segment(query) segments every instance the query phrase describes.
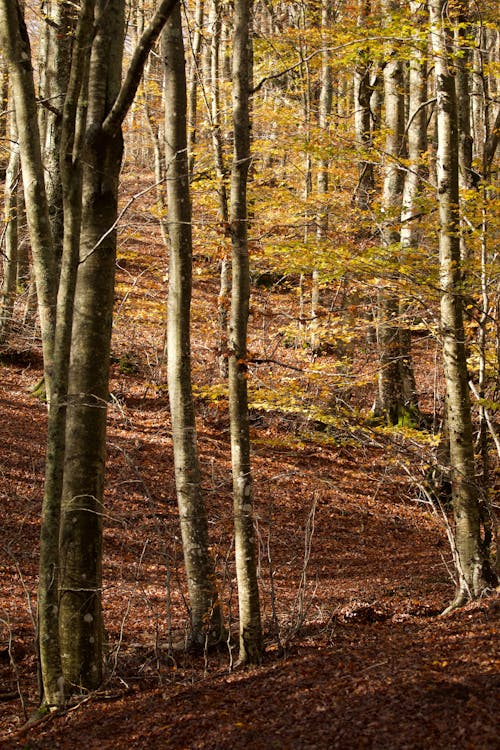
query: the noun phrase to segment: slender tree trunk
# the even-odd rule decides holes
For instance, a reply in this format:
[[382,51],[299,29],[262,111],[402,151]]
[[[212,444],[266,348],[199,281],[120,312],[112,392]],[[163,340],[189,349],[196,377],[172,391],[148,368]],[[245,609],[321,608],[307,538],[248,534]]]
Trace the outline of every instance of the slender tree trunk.
[[21,168],[15,116],[13,112],[10,124],[10,131],[11,151],[5,175],[4,208],[4,215],[6,227],[5,232],[5,252],[3,260],[3,280],[0,292],[0,346],[5,345],[8,341],[11,327],[15,298],[17,275],[18,226],[18,198]]
[[481,541],[481,521],[476,477],[463,321],[461,290],[459,219],[457,108],[454,78],[450,67],[449,36],[445,28],[444,0],[430,0],[429,6],[436,81],[438,146],[437,161],[437,183],[440,231],[439,240],[441,303],[441,328],[443,343],[443,358],[450,446],[450,458],[452,478],[452,501],[454,514],[457,576],[457,592],[450,609],[481,595],[487,587],[488,564],[484,557]]
[[[381,235],[388,265],[395,269],[388,274],[388,283],[380,288],[378,298],[379,315],[378,320],[378,337],[380,364],[378,410],[387,420],[389,424],[396,425],[404,414],[404,401],[400,362],[401,357],[399,316],[400,308],[399,298],[395,285],[398,274],[400,237],[395,218],[400,214],[404,179],[404,173],[400,164],[403,153],[404,113],[403,63],[392,49],[384,69],[385,121],[386,132],[384,178],[382,201],[384,216]],[[383,4],[388,20],[398,6],[397,2],[388,0]]]
[[13,103],[15,108],[25,196],[26,211],[30,233],[36,280],[43,349],[46,386],[50,398],[50,389],[55,323],[55,307],[57,280],[57,272],[49,219],[44,179],[44,169],[42,161],[30,45],[27,30],[18,3],[13,0],[0,0],[0,39],[9,63]]
[[[419,241],[419,201],[423,169],[422,158],[427,146],[427,120],[426,99],[427,89],[426,80],[427,68],[424,51],[420,45],[416,45],[411,51],[408,78],[408,123],[406,128],[407,140],[407,168],[404,174],[404,183],[402,199],[400,240],[401,244],[401,263],[405,264],[407,255],[418,247]],[[408,312],[403,301],[399,307],[402,323],[399,334],[400,355],[400,367],[404,408],[416,418],[418,412],[418,397],[411,354],[411,330],[405,325]],[[425,17],[420,0],[410,0],[409,8],[415,24],[419,27],[423,24]]]
[[229,331],[229,398],[235,534],[235,546],[240,625],[240,663],[259,663],[262,653],[262,637],[258,586],[256,568],[251,475],[247,379],[248,375],[247,352],[247,331],[250,287],[249,280],[247,185],[250,156],[249,84],[250,77],[249,62],[249,28],[251,4],[249,0],[235,0],[235,23],[233,57],[233,107],[234,151],[231,184],[232,283],[232,292]]
[[0,117],[0,181],[5,179],[11,151],[7,146],[7,136],[9,128],[9,119],[6,114],[8,107],[8,96],[9,82],[8,67],[4,55],[0,52],[0,111],[2,114]]
[[[354,121],[356,145],[360,152],[360,157],[358,165],[358,182],[354,198],[355,203],[360,210],[365,211],[369,209],[372,202],[374,187],[374,175],[373,162],[366,153],[371,145],[371,136],[372,116],[370,103],[373,90],[370,81],[372,65],[368,51],[363,51],[359,55],[355,68],[354,77]],[[359,27],[363,27],[370,15],[370,0],[358,0],[358,17],[357,22]]]
[[196,0],[193,20],[194,30],[192,34],[191,49],[191,66],[189,78],[188,93],[188,126],[187,130],[189,175],[192,179],[195,159],[195,149],[197,137],[197,101],[198,83],[200,75],[200,67],[202,51],[204,16],[204,0]]
[[[222,233],[227,236],[229,223],[229,212],[226,182],[227,178],[227,170],[225,162],[221,124],[220,77],[221,17],[221,5],[220,0],[211,0],[210,15],[212,33],[210,51],[210,110],[209,115],[211,131],[212,147],[215,167],[218,203],[218,211]],[[217,319],[218,317],[218,332],[219,372],[221,377],[225,378],[228,374],[227,335],[228,311],[231,286],[231,263],[225,249],[221,259]]]
[[[322,53],[321,66],[321,84],[319,96],[318,121],[320,142],[325,144],[331,112],[333,95],[332,72],[330,52],[327,48],[327,38],[333,19],[333,9],[329,0],[322,0],[321,9],[321,34],[322,42],[325,48]],[[327,198],[329,187],[329,160],[323,156],[318,160],[317,183],[318,200],[323,202],[317,217],[317,238],[320,248],[327,239],[329,219],[327,208]],[[319,291],[320,275],[318,269],[314,269],[312,274],[311,325],[311,349],[313,353],[317,351],[320,343],[317,336],[319,299]]]
[[62,117],[71,61],[72,46],[77,15],[76,5],[66,0],[48,0],[46,13],[47,37],[44,84],[40,91],[40,95],[45,104],[44,121],[44,139],[42,147],[49,214],[55,254],[59,262],[61,260],[64,227],[62,187],[60,169],[60,156]]
[[190,311],[192,276],[192,235],[186,124],[186,86],[184,52],[180,6],[176,7],[163,32],[162,47],[165,69],[165,152],[167,168],[168,225],[170,247],[168,310],[168,386],[171,416],[176,485],[191,615],[192,639],[199,646],[221,639],[222,623],[213,564],[209,550],[208,529],[202,493],[191,379]]

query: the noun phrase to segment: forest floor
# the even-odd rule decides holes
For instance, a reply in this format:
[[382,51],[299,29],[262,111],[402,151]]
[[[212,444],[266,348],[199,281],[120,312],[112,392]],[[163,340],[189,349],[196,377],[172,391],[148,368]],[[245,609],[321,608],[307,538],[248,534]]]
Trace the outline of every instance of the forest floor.
[[[253,464],[259,576],[266,651],[261,667],[238,668],[237,651],[231,640],[218,650],[196,655],[178,648],[186,633],[187,614],[173,475],[169,411],[161,354],[163,348],[165,277],[153,221],[147,241],[137,239],[141,218],[132,212],[121,239],[109,427],[103,601],[108,644],[106,680],[101,689],[28,730],[25,722],[37,707],[38,693],[34,643],[39,525],[43,479],[46,407],[28,393],[41,374],[39,342],[22,339],[22,330],[14,332],[12,350],[1,358],[0,421],[4,430],[0,456],[1,539],[0,544],[0,748],[130,748],[270,749],[329,748],[496,750],[499,746],[500,653],[498,593],[441,617],[440,613],[453,596],[452,564],[444,524],[418,488],[432,447],[413,430],[381,430],[360,417],[373,396],[373,363],[369,354],[355,366],[372,374],[341,393],[354,418],[323,423],[316,410],[301,408],[301,393],[312,401],[336,366],[335,351],[323,356],[315,379],[305,382],[308,355],[284,344],[277,321],[297,314],[297,295],[260,287],[254,290],[250,347],[254,356],[252,418]],[[233,637],[237,631],[236,583],[232,553],[231,488],[227,402],[218,381],[215,319],[217,278],[203,258],[196,256],[193,319],[193,364],[203,480],[212,542],[226,618]],[[419,387],[430,412],[435,383],[432,346],[416,341]]]

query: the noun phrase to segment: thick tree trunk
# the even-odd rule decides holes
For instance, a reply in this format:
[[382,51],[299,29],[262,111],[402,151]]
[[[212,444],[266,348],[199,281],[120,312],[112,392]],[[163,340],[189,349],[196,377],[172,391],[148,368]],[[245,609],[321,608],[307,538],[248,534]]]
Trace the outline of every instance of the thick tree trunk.
[[116,242],[117,194],[122,155],[121,125],[135,95],[147,57],[175,4],[175,0],[163,0],[135,49],[124,82],[120,88],[124,34],[124,0],[97,0],[88,89],[88,109],[85,139],[82,199],[82,220],[79,267],[76,287],[69,377],[64,474],[61,509],[60,552],[60,627],[61,655],[65,681],[74,688],[92,689],[101,683],[102,675],[102,532],[106,429],[109,375],[109,361],[113,306]]
[[441,302],[441,328],[443,344],[443,359],[446,388],[446,400],[449,434],[452,483],[452,501],[454,514],[457,578],[456,598],[450,607],[459,606],[466,601],[480,596],[487,588],[488,564],[484,557],[481,541],[481,520],[475,466],[461,293],[459,218],[459,175],[457,117],[455,83],[449,62],[449,38],[444,26],[444,0],[432,0],[429,5],[436,81],[438,149],[437,158],[437,186],[440,230],[439,241]]
[[222,633],[222,623],[213,564],[209,551],[208,528],[202,493],[191,379],[190,338],[190,316],[192,273],[192,236],[186,124],[186,85],[183,41],[180,9],[178,5],[166,25],[162,39],[162,50],[165,68],[165,152],[167,168],[168,226],[170,246],[167,346],[169,396],[171,416],[176,485],[191,616],[192,640],[199,646],[219,640]]
[[236,572],[238,585],[240,648],[240,663],[259,663],[262,653],[262,637],[258,586],[256,568],[251,475],[247,379],[248,375],[247,354],[247,330],[250,293],[248,244],[247,183],[250,160],[249,80],[249,21],[251,4],[249,0],[235,0],[235,26],[233,56],[233,107],[234,151],[231,183],[232,286],[232,292],[229,331],[229,397],[235,536]]
[[76,287],[69,380],[60,542],[60,624],[61,654],[65,679],[70,684],[88,689],[96,688],[102,680],[102,641],[103,637],[101,567],[103,501],[110,342],[113,309],[116,238],[117,192],[122,153],[121,133],[105,134],[102,125],[120,88],[124,19],[124,0],[99,0],[96,4],[96,30],[90,63],[88,119],[85,142],[80,260]]
[[60,652],[59,623],[59,582],[60,570],[59,547],[61,500],[65,451],[65,435],[68,393],[68,379],[74,297],[79,256],[82,206],[82,148],[81,137],[85,129],[85,104],[79,107],[79,102],[87,102],[87,61],[94,21],[94,0],[86,0],[82,4],[75,35],[74,47],[63,109],[59,136],[60,152],[57,173],[61,178],[62,204],[64,220],[60,280],[58,289],[52,391],[49,412],[44,495],[42,511],[38,600],[39,646],[44,702],[49,705],[58,705],[64,701],[66,691]]

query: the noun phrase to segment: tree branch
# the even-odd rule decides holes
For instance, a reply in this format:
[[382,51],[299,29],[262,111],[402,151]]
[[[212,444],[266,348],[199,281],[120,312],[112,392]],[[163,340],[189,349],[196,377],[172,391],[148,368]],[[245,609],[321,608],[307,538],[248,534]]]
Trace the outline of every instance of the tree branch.
[[120,91],[110,112],[103,123],[102,130],[108,135],[114,135],[123,122],[132,103],[141,79],[144,67],[149,54],[178,0],[162,0],[153,18],[143,33],[135,49]]

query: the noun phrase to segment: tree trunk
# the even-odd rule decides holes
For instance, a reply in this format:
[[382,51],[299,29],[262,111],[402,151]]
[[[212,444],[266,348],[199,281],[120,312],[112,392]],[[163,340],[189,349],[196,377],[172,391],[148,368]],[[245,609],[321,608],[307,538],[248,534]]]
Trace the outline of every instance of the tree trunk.
[[88,98],[89,104],[85,143],[80,258],[76,288],[69,377],[65,459],[62,498],[60,544],[61,568],[60,597],[60,625],[61,653],[65,678],[68,683],[90,689],[97,687],[102,679],[102,596],[101,575],[103,501],[110,342],[113,310],[116,239],[117,192],[122,153],[121,133],[104,134],[102,125],[119,91],[123,44],[124,0],[97,0],[96,5],[96,32],[91,53]]
[[[374,187],[374,174],[373,163],[366,152],[371,146],[371,133],[372,117],[370,101],[373,91],[370,80],[372,65],[368,51],[363,51],[359,53],[354,72],[354,120],[356,145],[360,153],[360,157],[358,165],[358,181],[354,197],[355,203],[360,210],[364,211],[369,210],[372,202]],[[370,0],[358,0],[358,16],[357,23],[359,27],[363,27],[370,13]]]
[[195,149],[197,137],[197,101],[198,83],[201,72],[200,67],[201,63],[203,34],[204,12],[204,0],[196,0],[193,16],[193,20],[194,30],[192,34],[191,49],[192,54],[191,59],[191,66],[189,78],[188,95],[188,112],[187,117],[188,121],[187,134],[188,161],[190,178],[192,178],[195,160]]
[[184,54],[180,7],[178,5],[166,25],[162,39],[162,50],[165,68],[165,152],[167,168],[168,228],[170,243],[167,344],[168,374],[168,386],[171,416],[176,485],[191,616],[192,640],[198,647],[221,639],[222,622],[213,564],[209,550],[208,529],[202,493],[191,379],[190,311],[192,278],[192,233],[186,124],[186,84]]
[[66,0],[48,0],[46,12],[47,36],[47,46],[46,50],[44,84],[40,91],[40,97],[45,104],[44,121],[44,139],[42,146],[47,196],[52,235],[56,257],[60,261],[62,252],[64,225],[62,187],[60,169],[60,157],[62,117],[71,61],[72,46],[77,16],[76,6]]
[[147,57],[177,0],[163,0],[135,49],[124,82],[120,88],[124,33],[124,0],[96,0],[95,28],[90,59],[87,124],[85,138],[82,196],[82,220],[79,267],[76,286],[68,392],[64,473],[61,508],[60,557],[60,620],[61,655],[65,681],[74,688],[94,689],[102,678],[102,525],[110,344],[114,295],[114,278],[116,247],[117,196],[122,154],[121,126],[135,95]]
[[18,223],[18,198],[21,166],[15,121],[15,113],[11,116],[10,131],[11,151],[5,175],[4,205],[5,231],[5,253],[3,261],[3,280],[0,292],[0,346],[4,346],[8,341],[12,320],[15,298],[17,275]]
[[[416,249],[419,243],[418,219],[422,172],[422,156],[426,150],[427,112],[425,104],[427,91],[426,80],[427,67],[424,52],[421,46],[415,46],[411,52],[408,77],[408,123],[406,128],[407,138],[407,168],[404,174],[404,183],[402,199],[400,240],[401,244],[401,264],[405,264],[407,255]],[[408,314],[406,305],[402,302],[400,312],[402,323],[400,330],[400,364],[403,404],[405,410],[413,417],[418,416],[418,400],[411,354],[411,330],[406,326]],[[415,23],[421,26],[425,19],[419,0],[410,0],[410,11]]]
[[30,45],[27,30],[18,3],[11,0],[0,0],[0,38],[9,64],[13,103],[15,108],[25,196],[26,211],[30,233],[36,280],[44,360],[46,387],[50,398],[51,375],[55,322],[55,311],[57,272],[48,212],[41,152]]
[[65,435],[68,393],[68,378],[74,298],[79,255],[82,205],[82,146],[81,137],[85,130],[87,68],[88,48],[91,43],[94,15],[94,0],[86,0],[82,4],[75,35],[74,46],[59,130],[60,162],[57,172],[61,179],[62,203],[64,222],[60,280],[58,289],[52,391],[49,412],[44,495],[42,510],[38,599],[39,648],[44,700],[47,705],[59,705],[63,703],[66,691],[61,660],[59,629],[59,582],[60,570],[59,547],[61,504],[65,450]]
[[[384,214],[381,236],[387,265],[394,270],[388,272],[386,285],[381,285],[378,296],[378,338],[380,365],[379,380],[379,392],[377,409],[386,419],[389,424],[396,425],[404,415],[404,405],[403,388],[400,364],[401,357],[399,316],[400,306],[396,285],[398,273],[400,236],[395,219],[400,216],[404,176],[400,161],[403,155],[404,113],[403,63],[392,50],[384,68],[385,122],[386,134],[384,176],[382,203]],[[388,21],[398,6],[397,2],[387,0],[384,4],[384,11]]]
[[451,70],[449,51],[450,38],[444,27],[444,0],[431,0],[429,7],[436,82],[438,150],[437,157],[437,188],[440,226],[439,241],[441,302],[441,329],[443,344],[443,360],[446,390],[446,402],[449,431],[453,510],[454,514],[457,579],[457,592],[450,609],[481,595],[488,586],[488,562],[484,557],[481,541],[481,527],[478,491],[475,471],[474,452],[462,309],[459,224],[458,157],[458,142],[455,82]]
[[[333,19],[333,9],[329,0],[322,0],[321,9],[321,38],[325,48],[322,53],[321,66],[321,82],[318,107],[318,123],[320,144],[326,145],[328,129],[331,114],[333,93],[331,58],[327,45],[327,38]],[[317,238],[320,251],[327,239],[329,220],[328,210],[329,172],[329,159],[322,155],[318,161],[317,182],[318,199],[322,202],[317,217]],[[312,276],[311,315],[311,335],[310,344],[313,354],[317,352],[321,341],[317,335],[318,323],[318,313],[320,298],[319,290],[320,274],[318,269],[313,269]]]
[[250,156],[249,83],[249,25],[251,4],[249,0],[235,0],[235,24],[233,54],[233,107],[234,151],[231,181],[232,288],[229,330],[229,398],[235,534],[236,573],[238,586],[240,647],[240,663],[259,663],[262,653],[262,637],[258,586],[256,568],[251,475],[247,380],[248,376],[247,353],[247,330],[250,293],[247,214],[247,184]]

